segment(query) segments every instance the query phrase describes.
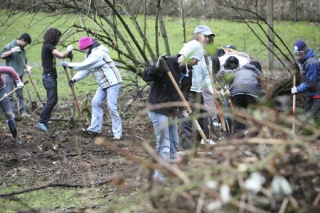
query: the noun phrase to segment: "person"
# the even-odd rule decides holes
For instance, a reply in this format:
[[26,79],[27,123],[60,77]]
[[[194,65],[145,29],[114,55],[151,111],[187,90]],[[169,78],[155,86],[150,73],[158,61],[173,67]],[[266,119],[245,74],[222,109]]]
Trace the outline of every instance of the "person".
[[[232,71],[233,73],[233,79],[229,89],[230,91],[231,102],[232,102],[234,108],[240,108],[245,109],[252,108],[250,107],[258,102],[259,98],[261,98],[264,94],[261,83],[262,71],[261,65],[259,61],[252,61],[247,64],[243,66],[238,69]],[[234,137],[243,137],[247,129],[247,125],[236,120],[234,120],[233,125]]]
[[49,121],[54,107],[58,102],[57,80],[56,57],[61,59],[68,57],[73,49],[73,45],[69,45],[65,51],[61,52],[55,48],[59,42],[62,34],[58,29],[54,28],[49,28],[43,36],[44,41],[43,42],[42,50],[41,54],[42,62],[42,67],[43,71],[42,76],[42,82],[47,94],[47,99],[45,104],[40,114],[40,118],[37,123],[36,126],[38,129],[45,132],[49,130]]
[[72,86],[74,83],[79,81],[87,76],[91,73],[96,77],[96,82],[99,84],[94,97],[92,100],[92,116],[91,125],[87,129],[83,129],[84,132],[91,135],[96,135],[101,134],[102,129],[103,115],[102,103],[107,97],[107,104],[112,123],[113,140],[120,140],[122,136],[122,121],[117,108],[117,103],[119,91],[121,87],[122,79],[120,73],[114,63],[109,54],[109,50],[105,46],[101,45],[98,41],[86,36],[79,39],[79,49],[86,54],[86,58],[83,62],[77,63],[78,62],[68,63],[62,60],[60,65],[70,67],[78,71],[69,82],[69,86]]
[[303,40],[297,40],[293,46],[293,52],[297,59],[300,68],[302,80],[301,84],[295,87],[292,87],[291,92],[292,94],[301,93],[306,93],[306,102],[304,111],[312,116],[315,121],[319,124],[320,106],[320,94],[319,90],[320,86],[320,73],[319,75],[320,67],[320,62],[315,56],[315,54],[312,48],[309,48]]
[[[175,81],[178,85],[185,98],[189,95],[192,82],[192,72],[193,66],[197,64],[202,59],[204,52],[202,45],[197,40],[192,40],[186,43],[185,43],[179,54],[174,56],[160,57],[155,65],[148,66],[143,72],[142,75],[143,80],[147,82],[151,82],[151,87],[148,98],[148,102],[149,108],[148,115],[153,125],[156,137],[156,153],[166,161],[173,160],[177,160],[178,156],[178,151],[179,141],[177,121],[177,112],[179,107],[168,106],[171,102],[180,101],[180,98],[174,85],[161,62],[162,58],[167,65]],[[157,180],[163,180],[164,178],[163,174],[159,171],[155,169],[154,178]]]
[[241,67],[246,64],[250,62],[250,57],[247,53],[243,52],[238,52],[236,46],[232,45],[228,45],[221,48],[225,51],[224,52],[226,53],[219,57],[220,66],[220,70],[223,69],[224,69],[224,65],[227,59],[231,56],[236,56],[239,61],[239,67]]
[[24,85],[16,71],[11,67],[7,66],[0,66],[0,105],[5,115],[8,126],[12,135],[10,141],[17,144],[21,144],[21,142],[17,136],[17,130],[14,119],[15,117],[11,107],[10,101],[7,97],[3,97],[6,95],[6,86],[4,80],[1,75],[3,74],[10,75],[15,82],[17,89],[22,89]]
[[[27,63],[27,59],[25,47],[29,44],[31,44],[31,37],[28,33],[24,33],[17,39],[15,39],[11,42],[5,45],[5,46],[0,53],[0,57],[5,60],[5,65],[14,68],[14,69],[22,80],[25,73],[24,69],[26,68],[26,73],[31,74],[32,67],[24,64]],[[24,101],[23,89],[16,89],[16,94],[18,109],[18,114],[24,117],[31,117],[26,111]],[[5,75],[5,81],[7,92],[12,91],[16,86],[14,79],[9,75]],[[13,113],[14,111],[15,104],[12,93],[9,98]]]
[[[209,125],[208,120],[212,119],[213,122],[217,122],[216,109],[213,99],[212,93],[210,93],[211,84],[206,63],[204,57],[203,57],[199,63],[193,66],[192,84],[191,86],[189,95],[187,99],[194,111],[196,109],[195,114],[200,117],[197,120],[206,137],[209,139]],[[199,134],[194,134],[195,130],[191,119],[181,122],[181,127],[182,132],[181,137],[181,144],[183,148],[187,149],[196,144],[191,141],[198,141]],[[195,27],[192,39],[197,41],[204,47],[208,44],[212,44],[215,35],[208,26],[204,25],[200,25]],[[206,109],[201,108],[197,109],[193,107],[196,103],[204,105]],[[201,116],[206,113],[210,112],[210,118],[207,116]],[[209,62],[209,66],[213,65],[209,56],[208,58]],[[181,119],[183,116],[182,111],[179,115]],[[209,140],[210,144],[214,144],[213,140]],[[205,143],[202,138],[200,143],[204,144]]]

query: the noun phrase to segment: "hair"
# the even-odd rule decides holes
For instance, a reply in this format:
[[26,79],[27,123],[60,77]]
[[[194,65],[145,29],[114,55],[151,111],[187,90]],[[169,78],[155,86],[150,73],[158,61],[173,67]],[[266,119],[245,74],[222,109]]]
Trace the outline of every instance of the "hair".
[[225,62],[224,67],[224,68],[229,70],[233,70],[238,68],[239,66],[239,62],[238,58],[237,58],[234,56],[230,56],[230,58],[229,56]]
[[62,34],[58,29],[54,28],[49,28],[46,32],[43,37],[44,41],[43,43],[45,44],[49,43],[55,46],[57,45]]
[[31,36],[28,34],[27,33],[23,33],[20,37],[19,40],[24,40],[24,41],[28,43],[26,44],[31,44],[32,40],[31,41]]

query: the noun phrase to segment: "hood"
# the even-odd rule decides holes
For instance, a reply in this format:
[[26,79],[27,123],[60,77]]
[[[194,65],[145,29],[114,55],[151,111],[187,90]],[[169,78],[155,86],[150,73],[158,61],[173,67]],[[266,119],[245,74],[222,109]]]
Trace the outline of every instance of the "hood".
[[302,59],[298,60],[299,63],[303,64],[308,58],[316,56],[315,55],[315,54],[312,48],[309,48],[308,51]]

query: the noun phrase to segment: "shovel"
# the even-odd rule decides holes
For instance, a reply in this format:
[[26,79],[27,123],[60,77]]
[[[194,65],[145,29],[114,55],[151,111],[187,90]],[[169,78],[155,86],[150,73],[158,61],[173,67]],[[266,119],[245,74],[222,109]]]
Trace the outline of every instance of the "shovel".
[[[8,93],[3,96],[0,100],[1,101],[8,97],[9,96],[17,90],[18,88],[17,87],[15,88]],[[29,82],[27,81],[23,82],[24,84],[25,85]]]
[[201,136],[205,143],[209,144],[209,141],[205,135],[193,113],[189,105],[180,89],[175,80],[169,68],[163,58],[161,58],[161,62],[170,79],[174,86],[176,90],[179,95],[179,96],[183,103],[186,108],[186,109],[191,116],[197,130]]

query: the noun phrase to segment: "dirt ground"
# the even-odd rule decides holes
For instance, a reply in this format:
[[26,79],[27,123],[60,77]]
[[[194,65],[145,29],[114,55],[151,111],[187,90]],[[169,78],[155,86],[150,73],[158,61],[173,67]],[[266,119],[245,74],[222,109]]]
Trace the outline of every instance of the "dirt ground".
[[[52,115],[51,127],[49,133],[43,133],[35,128],[40,108],[30,113],[31,117],[22,118],[18,116],[16,122],[19,136],[22,141],[22,145],[16,145],[10,142],[10,135],[3,116],[1,116],[0,142],[0,186],[5,188],[16,186],[18,177],[19,190],[42,186],[47,187],[54,187],[55,183],[63,188],[76,187],[102,186],[107,184],[121,190],[118,195],[124,196],[128,201],[133,200],[135,189],[139,188],[139,197],[150,185],[149,170],[139,164],[135,158],[139,157],[151,162],[152,158],[144,151],[140,144],[143,140],[149,144],[151,148],[155,145],[148,143],[153,136],[153,128],[144,110],[146,106],[145,99],[147,93],[127,93],[121,92],[119,99],[119,109],[123,122],[123,132],[124,138],[119,142],[112,141],[111,122],[106,109],[102,134],[98,137],[88,136],[81,132],[82,122],[72,123],[73,105],[71,100],[61,99],[56,107]],[[262,169],[271,182],[272,176],[278,172],[274,171],[270,172],[267,166],[279,167],[279,173],[285,175],[297,184],[296,189],[299,205],[305,205],[300,212],[317,212],[320,206],[310,207],[310,200],[314,200],[320,181],[318,172],[319,164],[316,159],[319,159],[320,147],[319,142],[310,143],[310,149],[319,153],[310,162],[307,158],[311,152],[298,146],[284,153],[280,152],[277,157]],[[207,168],[211,169],[223,165],[227,169],[225,174],[219,171],[211,171],[213,177],[221,178],[221,183],[226,177],[234,175],[229,173],[236,167],[242,164],[250,165],[254,162],[259,162],[260,158],[255,155],[244,141],[239,141],[237,146],[225,143],[217,146],[214,157],[207,159],[199,159],[192,163],[195,168],[190,168],[191,163],[187,164],[190,170],[189,179],[193,178],[198,183],[204,180],[203,171]],[[197,201],[200,196],[197,190],[189,190],[181,196],[177,194],[177,204],[163,198],[170,197],[165,194],[171,191],[170,185],[162,194],[158,194],[156,203],[151,198],[152,206],[157,206],[161,210],[153,212],[178,212],[175,209],[169,211],[171,205],[184,209],[179,212],[194,212],[195,206],[185,200],[188,193]],[[93,212],[88,209],[97,210],[112,206],[115,202],[107,190],[115,190],[111,188],[104,188],[102,196],[107,198],[105,203],[80,209],[76,206],[65,208],[51,209],[50,212]],[[242,149],[240,145],[244,145],[248,154],[245,158],[233,157]],[[147,206],[151,206],[149,197],[142,201]],[[304,200],[305,192],[309,191],[308,200]],[[181,163],[182,171],[188,171]],[[118,212],[115,209],[102,212]],[[150,212],[139,209],[134,212]],[[233,184],[233,188],[239,188],[239,186]],[[226,212],[238,212],[233,209]],[[202,169],[200,174],[196,169]],[[310,173],[304,173],[305,168]],[[27,102],[27,107],[32,104]],[[79,119],[76,115],[74,119]],[[201,184],[197,189],[201,189]]]

